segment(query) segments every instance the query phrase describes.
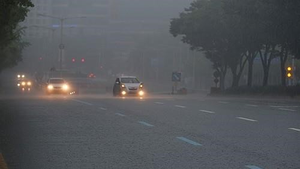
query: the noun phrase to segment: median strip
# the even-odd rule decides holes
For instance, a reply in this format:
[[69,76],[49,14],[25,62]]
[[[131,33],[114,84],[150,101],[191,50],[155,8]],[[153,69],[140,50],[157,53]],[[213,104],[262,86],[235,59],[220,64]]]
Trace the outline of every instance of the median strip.
[[201,112],[213,114],[216,112],[205,110],[198,110]]
[[143,121],[139,121],[137,122],[148,127],[154,127],[154,125],[148,123]]
[[176,138],[187,143],[191,144],[195,146],[203,146],[201,144],[191,140],[184,137],[178,137]]
[[238,119],[252,122],[257,122],[257,120],[247,118],[243,117],[235,117]]
[[79,100],[75,99],[72,99],[73,101],[87,105],[92,106],[93,104]]

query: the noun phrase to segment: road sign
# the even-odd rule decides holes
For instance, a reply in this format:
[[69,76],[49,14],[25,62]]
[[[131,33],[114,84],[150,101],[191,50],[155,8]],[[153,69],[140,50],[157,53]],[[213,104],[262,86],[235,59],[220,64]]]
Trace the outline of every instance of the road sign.
[[173,72],[172,75],[172,81],[175,82],[180,82],[181,80],[181,73],[179,72]]

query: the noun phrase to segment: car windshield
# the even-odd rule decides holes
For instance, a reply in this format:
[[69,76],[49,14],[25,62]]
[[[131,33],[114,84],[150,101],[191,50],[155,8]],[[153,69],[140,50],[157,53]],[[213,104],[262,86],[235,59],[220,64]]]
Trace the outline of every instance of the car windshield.
[[121,82],[124,83],[139,83],[138,79],[136,78],[121,78]]
[[50,79],[49,82],[53,84],[59,84],[64,83],[64,80],[62,79]]

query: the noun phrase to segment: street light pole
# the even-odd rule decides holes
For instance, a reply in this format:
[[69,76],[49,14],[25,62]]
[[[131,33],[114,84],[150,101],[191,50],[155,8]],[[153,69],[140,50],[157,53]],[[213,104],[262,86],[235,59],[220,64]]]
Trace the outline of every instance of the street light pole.
[[63,66],[63,51],[65,47],[63,43],[63,24],[65,20],[70,19],[83,18],[87,18],[85,17],[73,17],[63,18],[49,15],[41,14],[37,14],[40,16],[47,17],[55,19],[60,20],[60,37],[59,52],[59,66],[61,70]]

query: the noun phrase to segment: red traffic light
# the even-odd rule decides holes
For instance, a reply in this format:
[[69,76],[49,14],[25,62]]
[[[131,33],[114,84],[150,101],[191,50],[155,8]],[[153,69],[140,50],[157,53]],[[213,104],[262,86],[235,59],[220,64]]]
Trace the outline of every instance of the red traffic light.
[[74,57],[72,60],[72,62],[75,62],[76,61]]
[[83,58],[82,57],[81,62],[85,62],[85,59]]

